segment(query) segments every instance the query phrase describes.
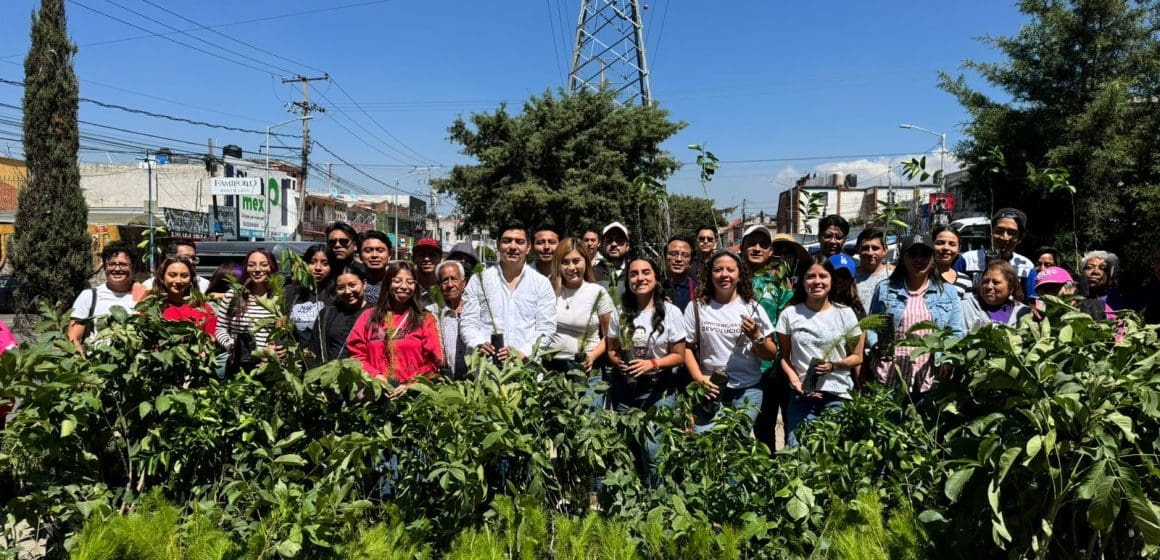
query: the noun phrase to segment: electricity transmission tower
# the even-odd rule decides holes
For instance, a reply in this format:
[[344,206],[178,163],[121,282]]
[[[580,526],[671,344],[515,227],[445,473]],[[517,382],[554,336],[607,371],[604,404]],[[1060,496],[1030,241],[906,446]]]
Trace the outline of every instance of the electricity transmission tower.
[[639,0],[582,0],[577,28],[568,87],[573,91],[587,88],[595,90],[605,87],[616,94],[617,98],[625,102],[637,100],[643,105],[651,103],[651,97],[640,4]]

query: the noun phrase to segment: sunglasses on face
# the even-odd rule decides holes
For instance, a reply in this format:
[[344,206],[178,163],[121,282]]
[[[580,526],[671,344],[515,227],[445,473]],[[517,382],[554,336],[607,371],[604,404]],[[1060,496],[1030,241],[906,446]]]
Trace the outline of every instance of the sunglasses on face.
[[696,241],[701,242],[711,243],[715,242],[715,238],[709,237],[698,237]]
[[348,238],[334,238],[327,240],[328,245],[332,246],[347,247],[351,244],[351,240]]

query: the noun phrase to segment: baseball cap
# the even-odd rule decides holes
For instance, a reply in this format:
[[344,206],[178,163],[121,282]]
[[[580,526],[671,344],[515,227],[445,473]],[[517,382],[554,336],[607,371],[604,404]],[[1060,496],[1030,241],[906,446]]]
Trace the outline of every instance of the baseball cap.
[[829,257],[829,262],[835,271],[847,271],[852,279],[855,275],[855,271],[856,269],[854,260],[842,252]]
[[432,238],[422,238],[416,242],[411,251],[417,251],[421,249],[432,249],[441,253],[442,249],[440,243],[436,240]]
[[629,232],[628,228],[619,222],[612,222],[604,227],[602,231],[602,236],[606,234],[613,229],[620,229],[625,235],[627,237],[629,236]]
[[477,254],[469,242],[460,242],[452,247],[451,251],[449,253],[448,258],[454,258],[458,256],[467,258],[473,264],[478,263],[478,258]]
[[772,235],[768,229],[764,226],[759,224],[750,226],[743,232],[742,240],[756,233],[761,233],[767,236],[772,240]]
[[1068,271],[1060,267],[1048,267],[1042,272],[1038,274],[1036,281],[1036,287],[1048,284],[1065,284],[1070,282],[1074,282],[1074,280]]
[[928,236],[921,234],[917,234],[904,238],[901,245],[901,252],[904,253],[909,252],[914,246],[922,246],[933,251],[933,244]]

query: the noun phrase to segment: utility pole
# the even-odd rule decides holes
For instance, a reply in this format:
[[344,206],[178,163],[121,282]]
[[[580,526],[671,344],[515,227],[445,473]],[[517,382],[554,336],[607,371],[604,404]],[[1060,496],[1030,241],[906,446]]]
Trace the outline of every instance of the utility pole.
[[299,75],[293,78],[283,78],[282,83],[300,82],[302,89],[302,100],[298,102],[293,102],[292,106],[300,110],[302,114],[302,134],[301,167],[299,180],[298,217],[298,228],[297,236],[299,240],[304,239],[305,200],[307,189],[307,182],[309,158],[311,147],[309,133],[309,120],[308,116],[312,111],[325,112],[324,108],[309,101],[309,82],[329,80],[329,75],[325,74],[320,77],[308,77],[304,75]]

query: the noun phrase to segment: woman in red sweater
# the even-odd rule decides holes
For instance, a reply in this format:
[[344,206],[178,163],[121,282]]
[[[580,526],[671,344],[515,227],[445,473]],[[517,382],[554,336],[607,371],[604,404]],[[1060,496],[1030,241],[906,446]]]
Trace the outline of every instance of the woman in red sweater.
[[392,387],[388,395],[392,400],[402,395],[408,387],[422,378],[434,379],[443,361],[442,349],[435,317],[422,308],[419,300],[417,279],[413,265],[408,262],[396,262],[387,268],[382,287],[382,293],[375,307],[364,312],[354,324],[347,341],[347,350],[351,358],[359,360],[367,373],[388,383]]
[[167,321],[188,321],[194,323],[212,338],[215,332],[217,320],[212,308],[206,303],[190,299],[191,293],[197,289],[195,280],[196,274],[194,264],[187,259],[175,256],[168,256],[160,263],[155,272],[152,295],[159,297],[162,302],[162,315]]

